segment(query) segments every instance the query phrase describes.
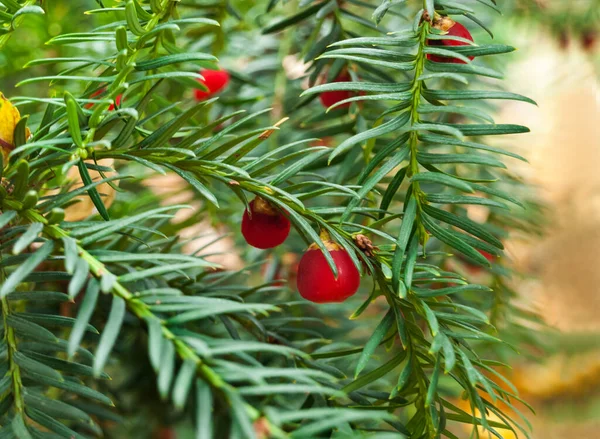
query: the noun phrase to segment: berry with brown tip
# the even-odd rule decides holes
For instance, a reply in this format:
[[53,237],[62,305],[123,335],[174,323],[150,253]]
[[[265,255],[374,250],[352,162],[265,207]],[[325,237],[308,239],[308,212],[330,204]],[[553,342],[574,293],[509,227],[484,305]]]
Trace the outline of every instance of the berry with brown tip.
[[[459,23],[454,21],[448,17],[442,17],[434,23],[434,28],[447,32],[445,36],[451,36],[460,37],[472,41],[474,40],[466,27]],[[469,45],[468,43],[449,39],[437,40],[429,39],[427,42],[427,46],[444,48]],[[466,62],[457,58],[442,56],[428,53],[426,58],[434,62],[466,64]],[[469,60],[473,60],[474,56],[468,56]]]
[[249,203],[249,209],[245,210],[243,215],[241,229],[243,235],[247,243],[254,247],[261,249],[266,249],[275,247],[283,243],[289,234],[291,226],[289,219],[267,201],[259,197],[257,197]]
[[334,261],[338,272],[337,279],[334,275],[321,249],[314,242],[302,257],[298,266],[297,287],[300,294],[303,298],[316,303],[329,303],[342,302],[356,293],[360,284],[360,274],[346,250],[337,244],[329,240],[323,240]]
[[230,80],[230,74],[225,70],[215,70],[205,69],[200,72],[204,79],[198,81],[208,89],[206,91],[197,89],[195,91],[195,96],[198,101],[203,101],[211,97],[226,88]]

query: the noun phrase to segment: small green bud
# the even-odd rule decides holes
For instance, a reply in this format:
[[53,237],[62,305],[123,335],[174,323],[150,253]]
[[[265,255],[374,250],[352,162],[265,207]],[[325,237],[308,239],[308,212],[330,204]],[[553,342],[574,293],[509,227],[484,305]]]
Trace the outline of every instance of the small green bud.
[[36,190],[29,190],[25,195],[22,202],[23,204],[23,210],[25,210],[33,208],[36,206],[39,199],[39,196]]
[[64,221],[65,215],[65,211],[61,208],[53,208],[47,216],[46,218],[49,224],[58,224]]
[[15,199],[22,199],[24,196],[27,190],[29,182],[29,164],[24,160],[20,160],[17,165],[17,170],[15,174],[11,179],[13,184],[13,190],[12,194]]

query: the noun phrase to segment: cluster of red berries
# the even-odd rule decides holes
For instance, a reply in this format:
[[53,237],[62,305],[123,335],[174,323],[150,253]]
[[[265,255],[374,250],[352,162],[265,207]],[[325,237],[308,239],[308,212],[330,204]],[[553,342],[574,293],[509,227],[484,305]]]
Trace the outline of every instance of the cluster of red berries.
[[[460,37],[472,41],[474,41],[469,31],[461,24],[452,20],[448,17],[442,17],[434,22],[434,28],[444,31],[449,36]],[[342,101],[353,97],[355,93],[348,90],[339,90],[337,91],[329,91],[320,93],[319,98],[322,105],[326,108],[328,108]],[[448,39],[440,40],[428,40],[426,45],[444,47],[461,46],[468,45],[467,42]],[[445,63],[455,63],[464,64],[465,61],[455,58],[432,54],[428,54],[426,58],[434,62]],[[344,70],[335,78],[333,82],[350,82],[351,78],[348,71]],[[338,106],[338,108],[348,108],[350,105],[350,101]],[[470,60],[474,59],[473,55],[469,57]]]
[[[298,265],[297,282],[297,287],[302,297],[316,303],[342,302],[354,294],[358,289],[360,282],[360,275],[349,255],[343,248],[329,239],[325,239],[324,244],[329,251],[335,263],[338,273],[337,278],[333,273],[323,253],[316,244],[312,244],[302,257]],[[246,242],[254,247],[261,249],[273,248],[283,243],[289,235],[291,224],[286,215],[261,197],[257,197],[249,203],[249,207],[243,214],[241,229]]]
[[[342,302],[354,294],[358,289],[360,282],[360,274],[346,250],[328,238],[323,241],[335,263],[338,273],[337,278],[333,273],[323,253],[314,242],[302,257],[298,266],[297,287],[303,298],[318,303]],[[289,234],[291,227],[290,221],[284,213],[261,197],[257,197],[250,202],[242,217],[241,231],[247,243],[256,248],[267,249],[276,247],[284,242]],[[195,95],[197,100],[204,101],[226,88],[231,77],[226,70],[211,70],[205,69],[200,72],[204,78],[201,82],[208,90],[196,90]],[[322,105],[327,108],[352,97],[354,93],[348,90],[322,92],[319,96]],[[445,17],[439,28],[447,32],[447,35],[462,37],[474,41],[465,27]],[[428,46],[460,46],[468,43],[452,40],[429,40]],[[463,61],[453,58],[428,54],[428,59],[437,62],[463,63]],[[333,82],[348,82],[352,79],[345,69]],[[339,108],[348,108],[351,103],[343,103]]]

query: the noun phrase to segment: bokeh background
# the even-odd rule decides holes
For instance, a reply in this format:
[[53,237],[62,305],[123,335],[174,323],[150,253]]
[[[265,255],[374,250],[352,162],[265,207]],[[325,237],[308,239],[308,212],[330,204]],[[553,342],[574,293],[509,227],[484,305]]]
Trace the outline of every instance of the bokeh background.
[[[495,118],[498,123],[517,123],[531,127],[531,133],[514,137],[503,143],[528,159],[530,164],[511,163],[517,173],[536,189],[538,198],[546,207],[543,220],[546,233],[542,238],[514,239],[507,243],[508,253],[514,263],[526,276],[514,285],[520,300],[537,309],[546,324],[539,355],[515,355],[511,377],[525,400],[530,401],[538,416],[530,416],[535,439],[571,438],[592,439],[600,437],[600,0],[511,0],[498,2],[505,14],[492,27],[497,41],[516,46],[520,50],[506,57],[507,82],[511,91],[529,96],[537,101],[538,107],[514,103],[502,103]],[[22,69],[24,62],[34,57],[58,55],[50,52],[31,54],[32,48],[43,47],[43,41],[62,32],[70,32],[87,23],[70,19],[69,9],[49,6],[52,17],[35,31],[26,26],[15,36],[16,42],[0,53],[0,89],[10,96],[16,94],[13,85],[28,76]],[[225,238],[210,246],[208,251],[220,254],[217,260],[229,268],[239,268],[242,263],[231,239]],[[207,221],[186,229],[187,236],[201,236],[196,245],[208,243],[227,230],[213,228]],[[170,197],[170,203],[189,202],[190,194],[175,189],[176,181],[150,180],[147,184],[157,192],[178,192],[177,197]],[[87,217],[92,206],[79,204],[70,218]],[[28,87],[26,93],[33,94],[36,90]]]
[[513,146],[531,162],[518,171],[529,183],[536,186],[539,200],[547,205],[546,236],[539,240],[510,242],[507,249],[518,267],[530,275],[516,285],[522,299],[534,305],[549,327],[546,352],[537,358],[518,358],[511,375],[523,397],[538,411],[531,419],[535,439],[573,438],[590,439],[600,437],[600,84],[600,1],[549,1],[513,2],[513,13],[506,11],[507,21],[495,26],[500,38],[504,38],[519,49],[508,66],[507,77],[512,90],[528,95],[537,101],[539,108],[510,104],[504,105],[497,118],[497,122],[516,121],[531,128],[531,133],[514,138]]

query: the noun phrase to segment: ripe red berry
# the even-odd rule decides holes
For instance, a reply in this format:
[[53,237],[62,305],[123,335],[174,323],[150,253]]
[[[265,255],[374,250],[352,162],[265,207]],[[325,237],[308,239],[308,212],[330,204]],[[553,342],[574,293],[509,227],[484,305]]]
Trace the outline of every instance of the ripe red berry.
[[[319,95],[320,100],[322,104],[326,109],[337,103],[341,101],[349,98],[353,96],[353,92],[345,90],[341,90],[337,91],[330,91],[324,92]],[[351,77],[346,71],[339,74],[333,82],[351,82]],[[345,103],[335,108],[348,108],[350,105],[350,103]]]
[[[434,27],[447,32],[447,36],[461,37],[473,41],[473,39],[469,31],[461,24],[452,20],[447,17],[442,17],[434,26]],[[443,40],[428,40],[426,45],[431,46],[448,47],[469,45],[465,42],[445,39]],[[460,59],[432,54],[427,54],[427,58],[433,62],[450,63],[467,64]],[[468,56],[469,60],[473,60],[474,56]]]
[[[106,89],[100,89],[90,95],[90,98],[94,98],[99,96],[106,91],[104,90]],[[116,105],[119,106],[121,105],[122,97],[122,95],[118,95],[115,100]],[[94,105],[93,103],[89,103],[85,105],[86,110],[87,109],[91,109]],[[115,105],[111,104],[108,108],[109,111],[113,111],[115,109]]]
[[196,89],[195,92],[195,96],[198,101],[202,101],[211,97],[227,87],[230,80],[230,74],[225,70],[213,70],[205,69],[199,72],[205,78],[198,81],[208,89],[207,91]]
[[[482,271],[482,267],[481,266],[468,263],[466,266],[468,271],[471,273],[478,273]],[[493,262],[495,256],[491,254],[488,252],[481,250],[477,250],[480,254],[486,258],[489,262]]]
[[297,284],[298,291],[303,298],[316,303],[323,303],[342,302],[356,293],[360,284],[360,274],[346,251],[334,242],[326,241],[325,243],[334,261],[338,271],[338,275],[336,279],[323,253],[316,244],[312,244],[301,259],[298,267]]
[[593,30],[588,30],[583,33],[581,41],[582,43],[583,48],[588,51],[592,51],[596,42],[596,40],[597,36],[595,31]]
[[165,427],[161,427],[156,430],[154,436],[155,439],[176,439],[177,435],[176,436],[176,432],[173,428]]
[[480,254],[486,258],[489,262],[492,262],[494,258],[494,255],[493,255],[488,252],[482,250],[478,250]]
[[115,104],[111,104],[108,108],[109,111],[113,111],[115,108],[120,106],[122,101],[122,95],[118,95],[115,100]]
[[261,249],[266,249],[275,247],[283,243],[289,234],[291,225],[289,219],[265,200],[259,197],[257,197],[249,203],[249,210],[244,211],[241,228],[242,233],[247,243],[254,247]]

